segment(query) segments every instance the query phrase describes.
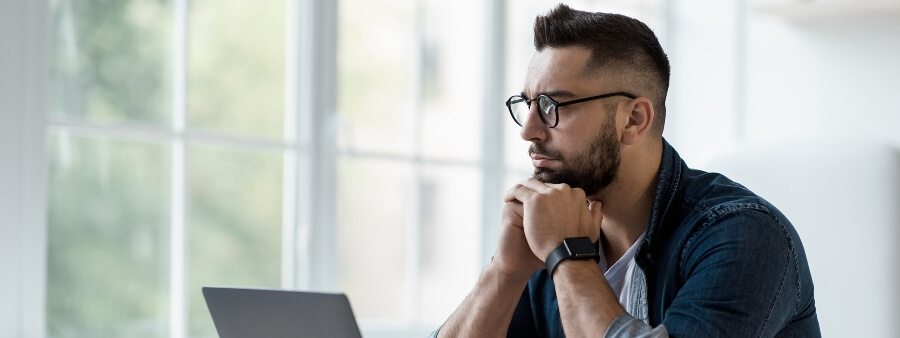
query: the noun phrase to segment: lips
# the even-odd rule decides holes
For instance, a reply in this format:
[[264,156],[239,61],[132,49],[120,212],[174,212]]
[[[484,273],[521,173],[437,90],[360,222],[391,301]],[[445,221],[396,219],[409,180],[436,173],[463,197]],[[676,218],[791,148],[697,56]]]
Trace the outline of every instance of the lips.
[[533,154],[532,157],[532,163],[534,167],[546,167],[550,165],[552,163],[557,161],[557,160],[549,157],[537,154]]

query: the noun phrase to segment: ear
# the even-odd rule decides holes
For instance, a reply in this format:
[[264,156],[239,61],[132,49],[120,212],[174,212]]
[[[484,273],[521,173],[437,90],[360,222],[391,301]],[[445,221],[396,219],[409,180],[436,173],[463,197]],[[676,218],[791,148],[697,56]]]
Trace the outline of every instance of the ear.
[[629,145],[637,143],[647,136],[651,128],[655,115],[652,102],[647,97],[639,97],[625,103],[626,121],[622,134],[622,142]]

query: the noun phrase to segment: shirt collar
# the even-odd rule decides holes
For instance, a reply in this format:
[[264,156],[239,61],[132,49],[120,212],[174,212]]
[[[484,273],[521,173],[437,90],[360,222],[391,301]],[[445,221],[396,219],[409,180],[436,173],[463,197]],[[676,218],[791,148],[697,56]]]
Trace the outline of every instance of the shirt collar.
[[679,185],[682,172],[682,160],[677,152],[663,137],[663,153],[658,175],[658,180],[656,192],[651,210],[650,219],[639,253],[641,259],[653,260],[653,250],[649,250],[659,238],[662,223],[673,201]]

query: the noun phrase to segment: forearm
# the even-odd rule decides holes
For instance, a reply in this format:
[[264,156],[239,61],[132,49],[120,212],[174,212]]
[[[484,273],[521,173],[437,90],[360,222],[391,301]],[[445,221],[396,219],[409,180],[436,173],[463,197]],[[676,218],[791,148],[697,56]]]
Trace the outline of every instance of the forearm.
[[531,275],[523,274],[513,275],[505,272],[493,265],[488,265],[483,272],[473,289],[463,302],[454,312],[440,330],[438,337],[505,337],[518,301]]
[[564,330],[569,337],[594,337],[605,334],[607,329],[614,319],[625,311],[620,304],[594,261],[590,260],[567,260],[559,264],[554,272],[553,277],[559,305],[560,315]]

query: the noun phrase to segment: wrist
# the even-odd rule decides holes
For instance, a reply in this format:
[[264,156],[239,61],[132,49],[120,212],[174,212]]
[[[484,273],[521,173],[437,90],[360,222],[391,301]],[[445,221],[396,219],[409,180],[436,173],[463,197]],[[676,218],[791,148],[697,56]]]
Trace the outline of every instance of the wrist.
[[495,259],[487,265],[484,273],[494,275],[512,283],[526,283],[537,270],[521,268],[512,268],[502,263],[497,259]]
[[554,271],[553,276],[556,276],[555,282],[558,282],[563,279],[568,278],[564,276],[572,276],[585,269],[599,270],[598,265],[592,260],[570,260],[565,260],[559,263]]
[[596,262],[599,260],[598,252],[594,243],[587,237],[574,237],[564,239],[555,249],[551,251],[545,260],[545,268],[548,274],[552,277],[555,270],[558,265],[566,261],[581,260]]

